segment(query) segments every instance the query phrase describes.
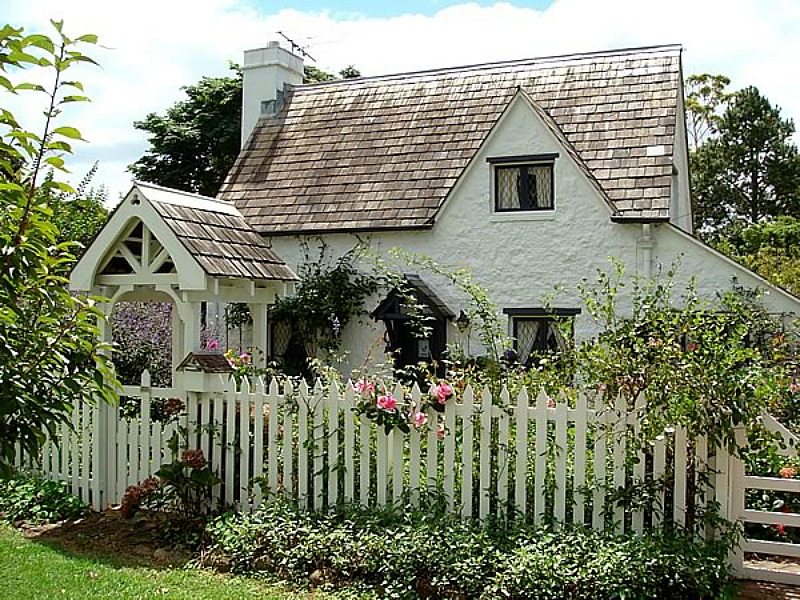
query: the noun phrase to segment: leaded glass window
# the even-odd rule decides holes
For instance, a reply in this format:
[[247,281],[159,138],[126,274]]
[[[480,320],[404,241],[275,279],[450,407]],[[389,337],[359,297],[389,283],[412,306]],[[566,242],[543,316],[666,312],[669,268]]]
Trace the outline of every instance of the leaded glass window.
[[553,163],[531,164],[500,166],[495,166],[495,207],[497,211],[511,211],[550,210],[554,208],[553,182]]

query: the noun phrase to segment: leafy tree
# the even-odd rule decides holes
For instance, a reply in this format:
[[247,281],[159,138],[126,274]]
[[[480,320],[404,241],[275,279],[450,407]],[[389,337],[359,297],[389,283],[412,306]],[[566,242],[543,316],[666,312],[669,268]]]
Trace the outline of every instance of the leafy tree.
[[343,69],[339,71],[339,74],[342,79],[353,79],[361,77],[361,73],[354,65],[349,65]]
[[309,84],[333,81],[338,78],[334,75],[324,71],[312,65],[304,65],[304,74],[303,83]]
[[[129,166],[129,170],[139,179],[164,186],[215,197],[238,154],[241,146],[242,73],[240,66],[232,64],[231,68],[236,74],[231,77],[203,77],[198,83],[183,88],[188,98],[176,103],[163,114],[150,113],[141,121],[135,121],[134,127],[150,134],[149,140],[150,146],[144,156]],[[308,64],[304,69],[304,83],[315,83],[336,80],[337,77]],[[360,77],[360,72],[351,65],[340,72],[343,78]]]
[[150,112],[143,121],[135,121],[134,127],[150,134],[149,140],[150,146],[145,155],[128,168],[139,179],[173,188],[211,196],[215,195],[240,150],[240,138],[242,79],[241,68],[232,64],[236,76],[215,78],[203,77],[198,83],[183,88],[188,99],[177,102],[162,115]]
[[[115,400],[114,378],[105,353],[111,349],[98,341],[98,320],[103,318],[93,299],[72,295],[66,287],[67,276],[75,260],[72,253],[75,243],[58,241],[59,231],[53,223],[51,201],[58,193],[74,194],[75,190],[55,177],[45,177],[46,168],[65,173],[65,156],[71,154],[73,141],[82,139],[79,131],[71,126],[55,126],[65,104],[87,100],[80,82],[66,78],[67,71],[78,64],[95,62],[77,48],[97,41],[93,34],[72,39],[63,34],[63,23],[53,21],[54,39],[40,34],[26,35],[22,28],[0,27],[0,85],[7,93],[32,95],[44,104],[44,127],[39,134],[23,127],[10,110],[0,108],[0,474],[9,473],[18,443],[25,452],[36,455],[47,434],[55,435],[58,424],[67,422],[72,408],[77,401]],[[49,81],[47,86],[15,79],[27,76],[33,81]]]
[[700,74],[689,76],[686,81],[685,93],[685,103],[687,127],[690,149],[695,150],[707,139],[717,132],[720,119],[720,111],[724,109],[730,96],[726,91],[726,87],[730,84],[730,79],[723,75]]
[[800,294],[800,219],[783,215],[774,220],[757,224],[735,231],[727,231],[727,236],[716,244],[718,249],[744,264],[772,282],[796,294]]
[[800,158],[796,147],[790,139],[795,130],[792,120],[782,118],[778,107],[774,106],[754,87],[748,87],[733,94],[724,113],[718,122],[714,121],[718,134],[704,142],[692,155],[691,160],[695,226],[698,230],[715,231],[735,223],[752,224],[781,215],[800,215]]

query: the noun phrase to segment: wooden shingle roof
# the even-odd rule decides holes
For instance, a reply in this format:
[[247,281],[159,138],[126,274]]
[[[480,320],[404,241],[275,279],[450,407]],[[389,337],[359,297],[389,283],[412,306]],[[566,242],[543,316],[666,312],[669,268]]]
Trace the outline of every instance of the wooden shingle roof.
[[226,180],[219,198],[235,203],[249,224],[262,233],[278,234],[429,227],[459,177],[507,106],[520,90],[549,117],[620,217],[668,218],[673,148],[681,81],[679,46],[658,47],[518,61],[295,87],[278,116],[261,119]]
[[296,280],[297,276],[268,245],[262,236],[253,229],[233,205],[215,199],[161,187],[148,183],[136,181],[135,185],[141,190],[170,229],[208,275],[218,277],[244,278],[259,280]]

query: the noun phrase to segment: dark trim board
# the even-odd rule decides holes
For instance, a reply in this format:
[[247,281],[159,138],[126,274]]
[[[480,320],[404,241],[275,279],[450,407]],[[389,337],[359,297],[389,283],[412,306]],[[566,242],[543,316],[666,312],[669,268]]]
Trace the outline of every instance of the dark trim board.
[[510,156],[492,157],[487,157],[486,162],[490,164],[508,164],[527,163],[548,162],[552,162],[559,157],[559,153],[548,153],[544,154]]
[[582,312],[580,308],[503,308],[502,313],[509,316],[532,317],[567,317],[576,316]]

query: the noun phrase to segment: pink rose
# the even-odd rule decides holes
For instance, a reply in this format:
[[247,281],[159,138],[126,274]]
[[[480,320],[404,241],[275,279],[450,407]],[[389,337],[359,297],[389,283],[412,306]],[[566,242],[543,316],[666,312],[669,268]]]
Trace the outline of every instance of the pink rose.
[[454,391],[452,387],[448,383],[444,382],[440,382],[434,386],[433,390],[433,394],[437,399],[440,404],[445,404],[448,398],[453,395]]
[[387,411],[391,411],[395,409],[397,405],[397,402],[393,395],[389,394],[385,394],[378,397],[377,402],[377,406],[381,409]]
[[548,397],[548,407],[550,408],[554,408],[556,407],[556,403],[555,401],[552,397]]
[[437,437],[440,441],[441,440],[445,437],[446,434],[446,430],[444,424],[440,423],[437,427],[436,432]]
[[419,428],[423,426],[428,422],[428,418],[426,414],[422,412],[411,413],[412,419],[412,423],[414,427]]
[[357,393],[362,395],[367,396],[371,395],[374,391],[375,387],[373,383],[365,379],[360,379],[355,383],[354,388]]
[[208,341],[206,345],[206,349],[210,351],[219,349],[219,343],[217,340],[211,339],[213,340]]
[[789,479],[794,478],[796,472],[794,468],[790,466],[789,466],[781,468],[779,473],[781,477]]

